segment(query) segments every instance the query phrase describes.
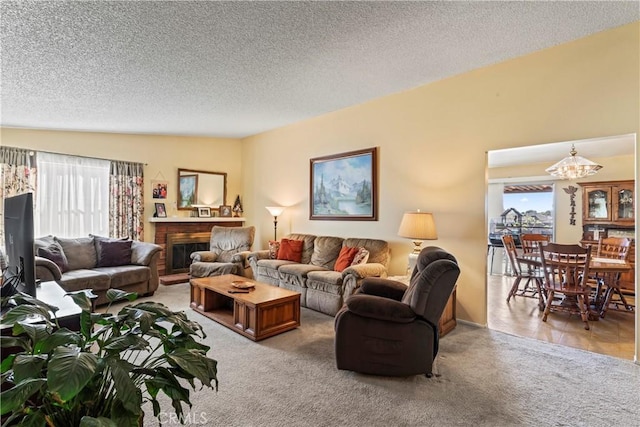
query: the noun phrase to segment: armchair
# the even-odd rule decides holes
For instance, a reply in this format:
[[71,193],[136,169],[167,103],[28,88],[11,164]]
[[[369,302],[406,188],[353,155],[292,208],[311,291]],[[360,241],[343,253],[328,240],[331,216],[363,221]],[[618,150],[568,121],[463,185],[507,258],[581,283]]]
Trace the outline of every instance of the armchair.
[[345,304],[335,317],[335,353],[338,368],[368,374],[392,376],[406,376],[420,374],[432,375],[432,365],[438,351],[438,322],[455,287],[460,271],[455,257],[444,250],[436,247],[428,247],[421,250],[408,287],[390,279],[366,278],[358,291],[347,299]]
[[210,241],[210,251],[199,251],[191,253],[192,264],[190,266],[190,274],[192,278],[215,276],[227,274],[232,274],[252,278],[252,272],[247,257],[253,245],[255,230],[254,226],[246,227],[231,227],[213,226]]

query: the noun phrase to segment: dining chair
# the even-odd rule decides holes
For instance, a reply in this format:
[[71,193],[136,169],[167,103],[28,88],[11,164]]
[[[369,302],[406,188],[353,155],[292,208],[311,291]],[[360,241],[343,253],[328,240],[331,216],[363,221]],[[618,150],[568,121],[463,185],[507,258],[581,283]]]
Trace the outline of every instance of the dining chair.
[[[549,243],[545,245],[539,241],[539,250],[544,276],[544,289],[546,293],[546,304],[542,320],[546,322],[550,311],[563,311],[580,315],[586,330],[590,329],[588,320],[589,310],[589,297],[591,289],[587,282],[589,274],[589,264],[591,257],[591,246],[581,247],[581,245]],[[564,296],[556,301],[556,296]]]
[[[609,307],[612,303],[617,307],[622,304],[626,311],[634,311],[634,306],[628,303],[623,293],[620,288],[620,273],[609,273],[602,275],[595,275],[594,277],[597,282],[598,290],[595,297],[600,297],[600,291],[601,287],[605,286],[603,301],[600,305],[600,317],[604,318]],[[599,240],[596,254],[598,258],[615,259],[627,262],[630,253],[631,241],[627,238],[622,238],[610,237],[608,238],[602,238]],[[614,295],[618,295],[615,300],[611,299]]]
[[[507,298],[507,304],[512,297],[520,296],[531,297],[541,296],[542,275],[538,269],[526,267],[524,269],[522,265],[518,260],[518,250],[513,236],[509,234],[501,237],[505,251],[508,257],[514,277],[515,277],[513,284],[509,291]],[[519,285],[523,279],[526,279],[524,286],[520,290]],[[531,287],[531,282],[535,283],[535,288]]]
[[538,253],[538,242],[544,242],[545,244],[550,242],[551,235],[529,233],[525,233],[520,235],[520,239],[522,247],[524,253]]

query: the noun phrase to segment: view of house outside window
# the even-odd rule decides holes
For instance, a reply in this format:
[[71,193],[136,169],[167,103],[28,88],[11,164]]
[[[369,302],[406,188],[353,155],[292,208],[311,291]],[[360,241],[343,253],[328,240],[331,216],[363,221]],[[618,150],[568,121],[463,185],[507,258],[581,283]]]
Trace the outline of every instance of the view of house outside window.
[[[554,229],[554,217],[553,212],[554,192],[528,192],[526,193],[505,193],[503,196],[503,204],[506,209],[504,215],[505,220],[503,225],[509,225],[519,227],[520,234],[524,233],[547,234],[553,236]],[[510,208],[511,212],[507,212]]]
[[550,235],[553,241],[554,233],[554,194],[552,188],[538,192],[529,191],[517,192],[512,189],[516,186],[511,186],[512,190],[508,192],[503,192],[502,201],[504,209],[500,216],[495,216],[490,219],[489,240],[491,244],[501,246],[501,236],[505,234],[513,235],[517,245],[519,245],[519,235],[524,234],[543,234]]

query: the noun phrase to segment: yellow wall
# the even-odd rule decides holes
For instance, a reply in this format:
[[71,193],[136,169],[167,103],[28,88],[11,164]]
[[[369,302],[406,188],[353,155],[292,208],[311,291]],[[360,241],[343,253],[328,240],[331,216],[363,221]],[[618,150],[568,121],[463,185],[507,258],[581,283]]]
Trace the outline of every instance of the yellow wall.
[[[392,249],[391,274],[401,274],[412,244],[396,235],[403,211],[419,208],[434,212],[439,236],[435,243],[451,251],[459,260],[462,272],[458,285],[458,318],[486,325],[486,222],[485,218],[486,152],[495,149],[634,133],[640,132],[639,22],[539,52],[315,118],[246,139],[243,149],[244,189],[247,203],[255,208],[246,213],[249,221],[257,226],[256,243],[263,246],[272,235],[272,220],[262,206],[280,204],[289,207],[279,219],[279,236],[292,231],[345,236],[375,237],[390,240]],[[309,221],[309,158],[375,146],[380,147],[380,213],[378,222]]]
[[[595,175],[576,180],[563,180],[543,181],[547,183],[555,183],[554,205],[555,209],[555,241],[562,243],[576,243],[582,238],[581,220],[582,216],[582,189],[577,183],[600,181],[634,180],[635,174],[635,155],[626,156],[600,157],[590,157],[588,158],[604,167]],[[497,182],[511,178],[534,177],[540,177],[549,164],[531,164],[489,169],[488,174],[489,179]],[[575,198],[575,213],[576,225],[569,225],[569,219],[571,210],[569,195],[562,190],[571,185],[579,188]],[[602,148],[606,153],[606,144]],[[530,182],[537,182],[535,178]]]
[[[11,146],[58,153],[146,163],[144,168],[145,180],[145,218],[151,217],[154,211],[154,202],[165,202],[168,216],[187,216],[188,212],[175,209],[177,198],[177,169],[183,168],[227,173],[227,204],[232,204],[237,194],[242,194],[241,143],[236,139],[172,136],[74,132],[1,128],[0,133],[0,145]],[[168,192],[166,200],[152,199],[151,180],[168,180]],[[153,241],[153,225],[145,220],[144,241]]]

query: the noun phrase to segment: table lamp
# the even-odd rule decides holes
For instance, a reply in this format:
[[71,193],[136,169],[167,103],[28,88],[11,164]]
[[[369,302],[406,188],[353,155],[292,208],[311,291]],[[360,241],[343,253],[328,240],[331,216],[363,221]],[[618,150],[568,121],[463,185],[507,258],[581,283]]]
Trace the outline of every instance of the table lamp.
[[408,272],[411,272],[416,263],[417,257],[421,250],[422,240],[437,240],[437,234],[433,214],[426,212],[420,212],[419,210],[414,212],[406,212],[403,216],[398,233],[399,236],[412,239],[414,244],[413,250],[409,255],[409,261]]
[[282,214],[286,207],[270,206],[266,207],[266,208],[274,218],[274,240],[277,240],[277,217]]

